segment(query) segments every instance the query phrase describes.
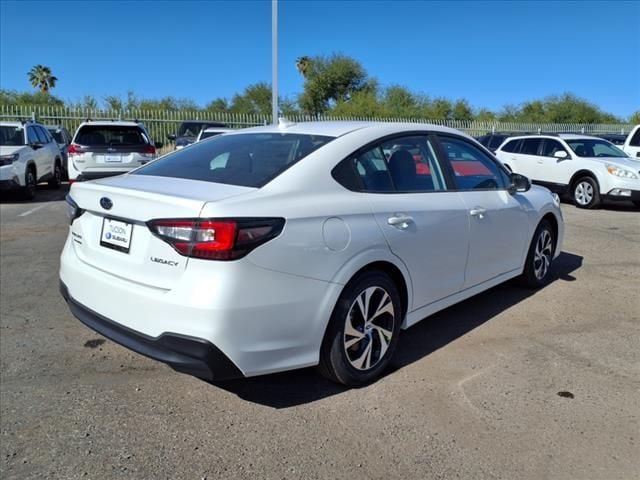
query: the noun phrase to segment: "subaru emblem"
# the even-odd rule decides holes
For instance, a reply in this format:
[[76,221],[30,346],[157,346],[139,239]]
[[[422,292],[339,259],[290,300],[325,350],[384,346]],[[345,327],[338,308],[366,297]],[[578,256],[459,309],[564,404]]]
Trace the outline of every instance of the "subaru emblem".
[[112,208],[113,204],[111,200],[107,197],[102,197],[100,200],[100,204],[104,209],[109,210]]

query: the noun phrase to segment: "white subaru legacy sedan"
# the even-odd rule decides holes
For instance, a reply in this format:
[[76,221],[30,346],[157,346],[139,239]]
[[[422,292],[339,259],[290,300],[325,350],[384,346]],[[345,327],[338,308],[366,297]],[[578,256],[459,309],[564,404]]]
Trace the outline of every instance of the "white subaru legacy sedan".
[[551,263],[560,252],[564,229],[558,197],[543,187],[532,186],[526,177],[508,172],[489,151],[467,135],[451,129],[422,124],[341,123],[320,122],[258,127],[209,139],[156,160],[125,175],[73,184],[68,199],[70,230],[61,258],[61,291],[73,314],[90,328],[121,345],[187,373],[212,381],[314,366],[331,379],[349,386],[363,385],[380,375],[393,357],[401,330],[440,310],[517,276],[529,287],[541,287],[549,280]]

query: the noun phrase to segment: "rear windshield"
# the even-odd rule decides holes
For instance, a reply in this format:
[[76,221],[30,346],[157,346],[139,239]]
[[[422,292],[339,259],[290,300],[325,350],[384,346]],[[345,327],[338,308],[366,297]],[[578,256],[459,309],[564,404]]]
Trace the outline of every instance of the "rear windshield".
[[315,150],[331,141],[333,137],[298,134],[259,133],[232,135],[223,135],[206,142],[198,143],[165,156],[135,171],[134,174],[180,178],[251,187],[260,187]]
[[24,145],[24,131],[22,127],[10,126],[0,126],[0,146],[20,146]]
[[200,137],[202,141],[202,139],[204,139],[219,135],[226,132],[218,131],[209,131],[211,132],[203,131]]
[[87,146],[133,146],[149,144],[150,143],[144,132],[141,128],[136,126],[98,125],[84,125],[79,131],[76,136],[75,143]]
[[628,155],[611,143],[604,140],[594,139],[577,139],[573,140],[566,140],[566,142],[576,155],[580,157],[627,157]]

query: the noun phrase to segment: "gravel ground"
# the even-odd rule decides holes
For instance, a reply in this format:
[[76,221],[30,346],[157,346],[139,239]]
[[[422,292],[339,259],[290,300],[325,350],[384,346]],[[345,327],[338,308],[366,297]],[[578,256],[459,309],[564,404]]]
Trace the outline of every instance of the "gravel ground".
[[73,318],[58,292],[57,265],[67,229],[63,191],[40,190],[36,202],[24,203],[7,197],[0,203],[0,476],[4,479],[54,478],[209,479],[378,479],[640,479],[640,213],[623,204],[589,212],[563,204],[567,228],[564,251],[553,268],[554,282],[536,293],[506,283],[431,317],[402,334],[395,363],[383,380],[362,389],[346,390],[321,378],[311,369],[213,385],[182,374],[103,339]]

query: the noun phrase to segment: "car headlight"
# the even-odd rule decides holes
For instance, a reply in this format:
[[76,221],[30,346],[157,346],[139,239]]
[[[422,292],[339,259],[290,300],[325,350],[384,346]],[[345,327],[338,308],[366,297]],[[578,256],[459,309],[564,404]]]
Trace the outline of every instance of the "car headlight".
[[0,166],[10,165],[11,164],[19,160],[19,156],[18,152],[13,154],[5,155],[0,155]]
[[613,165],[607,164],[606,167],[609,174],[619,177],[623,178],[634,179],[638,179],[637,174],[629,170],[624,169]]

